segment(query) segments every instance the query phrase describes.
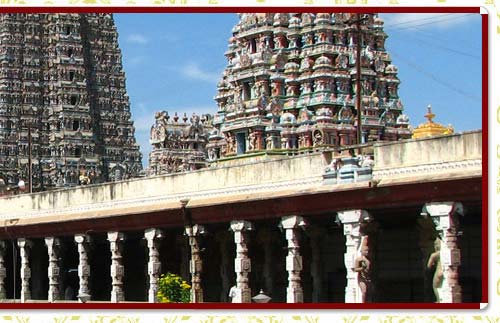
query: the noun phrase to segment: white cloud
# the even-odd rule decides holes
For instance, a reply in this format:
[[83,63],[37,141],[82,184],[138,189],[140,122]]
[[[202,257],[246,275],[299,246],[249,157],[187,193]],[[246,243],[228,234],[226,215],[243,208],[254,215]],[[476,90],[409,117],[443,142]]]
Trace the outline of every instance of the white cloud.
[[399,29],[412,29],[409,27],[413,27],[421,29],[426,28],[447,28],[470,21],[472,19],[478,15],[472,14],[447,14],[425,13],[405,13],[403,14],[380,14],[385,23],[385,27]]
[[198,64],[192,62],[180,68],[180,73],[184,76],[191,79],[201,81],[213,83],[217,83],[219,81],[220,77],[220,73],[211,72],[203,70],[204,69],[200,68]]
[[132,67],[140,65],[145,61],[146,57],[144,56],[136,56],[132,57],[124,57],[124,65],[126,65],[130,67]]
[[136,33],[129,35],[126,40],[130,43],[141,44],[146,44],[150,41],[144,35]]

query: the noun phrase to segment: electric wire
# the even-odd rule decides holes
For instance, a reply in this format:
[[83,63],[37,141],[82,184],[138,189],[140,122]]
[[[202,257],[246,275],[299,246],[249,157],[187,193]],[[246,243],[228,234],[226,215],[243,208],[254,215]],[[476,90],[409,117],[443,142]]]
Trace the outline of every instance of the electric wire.
[[[434,24],[440,22],[448,21],[451,20],[460,19],[476,14],[468,14],[464,15],[460,15],[446,18],[438,17],[443,19],[436,19],[432,21],[419,24],[412,25],[400,27],[392,27],[400,24],[396,24],[391,26],[390,24],[384,27],[385,30],[404,30],[416,27],[419,27]],[[427,20],[427,18],[423,18],[422,21]]]
[[418,72],[426,76],[436,82],[462,96],[472,101],[476,102],[481,100],[481,98],[472,94],[468,93],[453,85],[441,79],[432,73],[426,70],[417,64],[407,59],[402,55],[397,54],[396,52],[392,51],[392,55],[398,58],[402,62],[411,67]]
[[425,44],[430,46],[434,48],[446,51],[464,56],[469,57],[476,60],[481,60],[481,56],[472,54],[467,52],[440,45],[440,44],[433,43],[427,40],[422,39],[417,37],[413,37],[408,35],[404,35],[405,38],[409,38]]

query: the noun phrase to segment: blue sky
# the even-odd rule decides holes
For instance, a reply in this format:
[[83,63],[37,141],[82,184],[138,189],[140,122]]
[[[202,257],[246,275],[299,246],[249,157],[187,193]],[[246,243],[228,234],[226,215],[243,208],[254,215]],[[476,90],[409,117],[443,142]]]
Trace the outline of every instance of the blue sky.
[[[154,112],[164,110],[172,114],[176,111],[180,113],[214,113],[218,110],[213,99],[216,93],[216,85],[226,64],[225,52],[232,27],[239,21],[236,14],[158,14],[114,14],[119,36],[119,44],[122,51],[127,88],[130,99],[132,115],[136,128],[136,136],[143,154],[143,165],[147,166],[149,151],[149,130],[154,121]],[[431,104],[437,116],[435,120],[445,125],[452,124],[457,132],[481,128],[481,16],[477,14],[382,14],[385,24],[385,30],[389,37],[385,45],[399,71],[401,83],[399,93],[405,107],[405,111],[414,127],[425,121],[426,105]]]

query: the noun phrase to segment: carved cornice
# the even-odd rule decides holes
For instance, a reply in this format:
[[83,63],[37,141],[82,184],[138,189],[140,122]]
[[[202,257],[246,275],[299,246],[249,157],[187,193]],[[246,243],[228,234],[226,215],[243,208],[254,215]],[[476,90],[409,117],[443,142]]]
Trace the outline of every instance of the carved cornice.
[[417,165],[398,168],[382,169],[373,169],[373,178],[380,179],[384,179],[394,177],[411,177],[417,175],[435,174],[436,173],[444,174],[452,172],[474,172],[482,170],[482,159],[472,159],[474,160],[469,160],[437,163],[421,165]]

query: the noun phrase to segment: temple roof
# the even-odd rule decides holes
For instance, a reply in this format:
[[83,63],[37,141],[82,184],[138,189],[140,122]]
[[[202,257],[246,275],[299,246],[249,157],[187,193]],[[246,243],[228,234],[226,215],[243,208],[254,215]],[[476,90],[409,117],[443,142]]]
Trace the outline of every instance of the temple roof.
[[425,123],[420,124],[414,131],[412,138],[416,139],[420,138],[429,137],[452,134],[454,133],[454,128],[450,125],[446,127],[438,123],[433,122],[433,120],[436,115],[432,112],[432,108],[429,104],[427,114],[424,116],[429,120]]

